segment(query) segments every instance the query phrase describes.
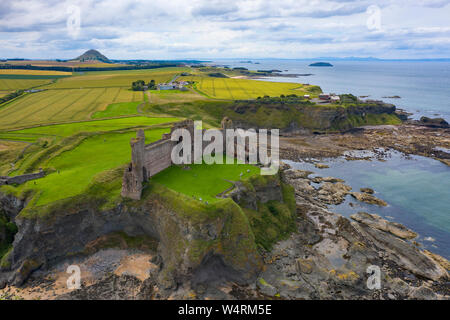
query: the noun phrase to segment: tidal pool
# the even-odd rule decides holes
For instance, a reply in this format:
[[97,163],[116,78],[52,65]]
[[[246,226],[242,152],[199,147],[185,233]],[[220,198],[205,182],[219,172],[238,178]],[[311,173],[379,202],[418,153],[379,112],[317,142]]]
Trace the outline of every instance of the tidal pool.
[[[349,195],[344,203],[336,206],[330,206],[331,210],[347,217],[354,213],[361,211],[378,214],[388,220],[398,222],[420,234],[415,240],[421,243],[422,247],[450,259],[450,167],[436,160],[419,156],[407,156],[395,151],[389,151],[382,160],[358,160],[348,161],[343,158],[323,159],[319,161],[330,166],[325,169],[316,169],[313,163],[283,160],[296,169],[314,171],[313,176],[331,176],[344,179],[346,184],[352,187],[355,192],[361,188],[368,187],[375,190],[375,196],[384,200],[389,204],[386,208],[359,202]],[[352,156],[361,156],[374,155],[368,152],[359,152],[359,154],[351,153]]]

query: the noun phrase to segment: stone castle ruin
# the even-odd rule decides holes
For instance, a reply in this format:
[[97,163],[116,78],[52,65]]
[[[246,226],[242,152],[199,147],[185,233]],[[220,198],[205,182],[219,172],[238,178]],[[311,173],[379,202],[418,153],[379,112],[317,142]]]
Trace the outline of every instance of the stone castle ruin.
[[[179,141],[172,141],[171,136],[174,131],[181,128],[188,130],[191,136],[194,137],[194,122],[191,120],[186,120],[176,123],[171,129],[171,132],[163,135],[162,139],[149,144],[145,144],[145,135],[142,129],[137,132],[137,137],[130,140],[131,150],[131,161],[125,169],[123,178],[121,196],[136,200],[140,200],[143,187],[143,183],[153,176],[167,168],[173,164],[171,157],[172,149],[177,145]],[[224,139],[223,144],[223,150],[225,150],[225,130],[232,127],[232,121],[225,117],[222,121],[222,131]],[[202,141],[202,152],[209,142]],[[192,154],[194,154],[194,147],[192,143]],[[204,133],[205,129],[202,129],[202,134]]]

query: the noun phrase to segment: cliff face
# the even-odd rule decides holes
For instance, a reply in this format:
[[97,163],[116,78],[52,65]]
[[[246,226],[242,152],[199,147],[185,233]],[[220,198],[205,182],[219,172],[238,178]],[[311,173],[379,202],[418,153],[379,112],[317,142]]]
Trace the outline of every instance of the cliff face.
[[337,106],[318,106],[304,103],[299,105],[279,104],[269,104],[241,103],[226,110],[225,115],[232,120],[234,128],[257,128],[278,129],[282,132],[302,131],[302,130],[322,132],[329,131],[345,131],[363,125],[392,124],[398,124],[402,122],[395,112],[396,109],[394,105],[387,104],[380,102],[373,102],[371,103],[356,105],[351,105],[347,107]]
[[[18,228],[11,251],[3,257],[0,269],[0,282],[21,285],[34,270],[48,267],[69,257],[88,254],[92,243],[103,236],[123,231],[128,237],[147,236],[158,240],[157,257],[155,263],[159,265],[158,282],[162,289],[176,288],[177,284],[187,281],[198,283],[227,280],[244,283],[254,280],[262,267],[262,261],[258,251],[252,226],[247,215],[239,205],[229,198],[207,205],[158,185],[150,183],[143,193],[142,199],[138,201],[124,200],[106,211],[88,202],[80,202],[61,207],[43,216],[27,216],[19,213],[23,206],[23,202],[2,195],[0,201],[4,204]],[[271,201],[284,201],[280,190],[269,191],[266,187],[260,193],[253,188],[252,196],[259,203]],[[280,188],[279,178],[277,183],[269,185],[268,188]],[[276,195],[275,199],[268,194]]]

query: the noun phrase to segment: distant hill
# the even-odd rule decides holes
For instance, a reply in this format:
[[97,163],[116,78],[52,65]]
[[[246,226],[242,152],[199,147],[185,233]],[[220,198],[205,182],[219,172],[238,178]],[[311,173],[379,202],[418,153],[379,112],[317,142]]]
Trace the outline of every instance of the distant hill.
[[73,61],[87,62],[88,61],[97,62],[112,63],[106,56],[102,55],[99,51],[92,49],[87,51],[86,52],[75,59]]

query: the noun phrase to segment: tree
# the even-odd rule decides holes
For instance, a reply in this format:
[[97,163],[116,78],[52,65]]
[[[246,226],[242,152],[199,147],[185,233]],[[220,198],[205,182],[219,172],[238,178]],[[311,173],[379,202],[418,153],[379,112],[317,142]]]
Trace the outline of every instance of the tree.
[[149,83],[148,85],[148,89],[151,90],[155,90],[156,88],[156,84],[155,80],[152,79]]
[[144,90],[145,82],[142,80],[138,80],[132,83],[132,90],[135,91],[142,91]]

